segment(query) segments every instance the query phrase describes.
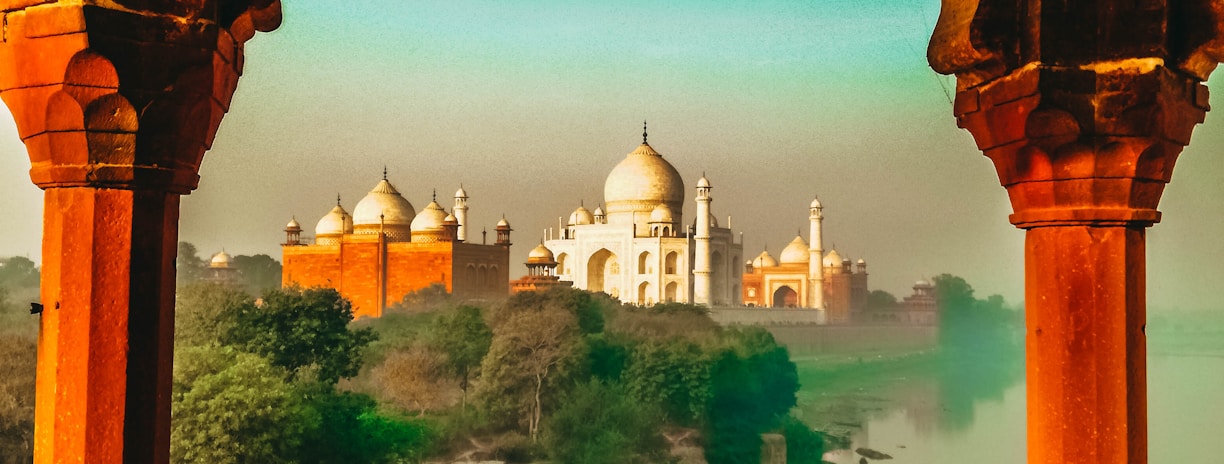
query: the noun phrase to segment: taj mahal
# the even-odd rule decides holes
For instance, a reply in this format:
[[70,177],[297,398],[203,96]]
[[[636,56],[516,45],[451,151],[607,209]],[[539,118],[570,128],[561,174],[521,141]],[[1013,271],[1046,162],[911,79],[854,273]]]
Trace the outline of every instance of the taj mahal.
[[604,206],[591,211],[580,205],[558,229],[557,236],[545,240],[545,247],[555,255],[557,276],[577,288],[606,293],[625,302],[647,305],[659,302],[682,302],[709,305],[741,305],[743,246],[735,241],[730,227],[721,227],[711,210],[711,181],[704,176],[696,181],[696,218],[687,225],[683,219],[685,184],[677,170],[648,144],[644,127],[641,144],[612,169],[604,184]]

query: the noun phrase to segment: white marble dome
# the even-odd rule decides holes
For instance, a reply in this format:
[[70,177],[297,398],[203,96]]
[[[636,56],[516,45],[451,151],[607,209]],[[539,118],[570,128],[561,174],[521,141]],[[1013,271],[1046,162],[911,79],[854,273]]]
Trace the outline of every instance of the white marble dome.
[[232,258],[229,254],[224,251],[222,251],[212,256],[209,265],[212,268],[228,268],[232,266]]
[[800,236],[796,236],[780,253],[778,261],[782,264],[808,264],[810,261],[809,247],[805,240]]
[[685,195],[683,181],[677,170],[658,153],[647,144],[643,143],[610,171],[605,183],[604,196],[607,213],[611,216],[620,213],[638,213],[649,214],[657,204],[663,203],[674,210],[682,209]]
[[753,268],[758,268],[777,267],[778,263],[767,251],[763,251],[762,253],[755,258],[752,262]]
[[591,211],[582,206],[580,206],[570,215],[568,225],[585,225],[594,223],[594,217]]
[[826,267],[841,266],[844,260],[838,252],[834,249],[825,256],[823,260],[823,265]]
[[352,232],[354,226],[352,217],[346,212],[342,206],[336,205],[332,210],[320,219],[316,226],[315,231],[315,236],[335,235],[339,235]]
[[410,226],[417,214],[415,208],[384,178],[358,203],[353,212],[352,220],[359,233],[377,233],[380,225],[391,229]]
[[411,231],[415,234],[419,232],[437,231],[441,230],[448,214],[436,201],[433,201],[423,209],[411,222]]
[[651,213],[650,220],[651,223],[675,223],[674,216],[671,209],[665,204],[661,203],[654,208]]
[[542,244],[538,245],[528,253],[528,264],[550,264],[555,262],[555,257],[552,251]]

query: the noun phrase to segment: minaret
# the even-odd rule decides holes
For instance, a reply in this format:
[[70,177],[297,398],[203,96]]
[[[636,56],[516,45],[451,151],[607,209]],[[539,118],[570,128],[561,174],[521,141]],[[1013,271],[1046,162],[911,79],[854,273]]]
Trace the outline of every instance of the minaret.
[[808,307],[818,309],[825,309],[824,299],[823,258],[824,254],[822,236],[822,206],[818,198],[812,201],[810,205],[809,281],[809,290]]
[[698,182],[696,199],[697,205],[696,214],[695,249],[693,275],[694,288],[692,302],[696,304],[710,305],[712,300],[710,231],[711,225],[710,219],[711,215],[710,206],[712,199],[710,195],[711,186],[704,174]]
[[467,222],[467,214],[468,208],[467,204],[468,196],[462,186],[456,192],[454,198],[453,214],[458,222],[457,240],[461,242],[466,242]]

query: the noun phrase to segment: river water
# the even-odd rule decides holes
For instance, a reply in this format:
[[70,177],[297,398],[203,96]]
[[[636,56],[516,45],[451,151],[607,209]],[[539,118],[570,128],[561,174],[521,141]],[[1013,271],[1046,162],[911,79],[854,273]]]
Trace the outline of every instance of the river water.
[[[984,463],[1001,464],[1025,464],[1025,391],[1020,364],[1009,365],[1004,374],[990,377],[972,369],[898,369],[895,362],[876,377],[840,374],[851,385],[844,389],[824,387],[822,392],[811,391],[806,385],[799,395],[801,417],[818,429],[829,430],[849,439],[849,449],[826,453],[825,460],[838,464],[858,464],[860,456],[851,451],[864,446],[894,457],[887,463],[904,464]],[[1224,462],[1224,445],[1220,436],[1224,423],[1224,355],[1152,355],[1148,360],[1149,396],[1149,461],[1153,463],[1191,463]],[[805,363],[799,362],[802,383]]]

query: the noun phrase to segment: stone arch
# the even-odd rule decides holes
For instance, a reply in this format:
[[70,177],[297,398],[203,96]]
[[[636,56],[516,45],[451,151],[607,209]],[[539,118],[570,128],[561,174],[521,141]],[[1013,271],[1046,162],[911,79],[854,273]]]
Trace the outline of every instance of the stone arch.
[[670,251],[665,257],[665,274],[673,275],[677,273],[678,263],[678,253],[675,251]]
[[678,285],[676,282],[671,282],[666,285],[664,294],[666,302],[673,302],[677,301],[677,297]]
[[612,294],[607,284],[608,276],[619,274],[619,267],[616,255],[605,248],[592,254],[587,263],[587,290],[594,292],[605,292]]
[[773,294],[772,303],[772,307],[798,307],[798,295],[796,291],[789,286],[780,286]]
[[488,268],[484,265],[480,265],[478,268],[479,277],[478,278],[478,285],[482,286],[486,286],[489,280],[488,273]]
[[651,290],[651,286],[649,282],[642,282],[638,287],[637,304],[641,305],[645,305],[653,303],[653,302],[650,296]]
[[495,287],[497,282],[499,279],[499,267],[495,264],[489,266],[489,279],[485,283],[486,286],[491,289]]
[[637,270],[637,274],[647,274],[654,270],[650,267],[652,254],[648,251],[644,251],[638,256]]
[[475,285],[479,282],[478,277],[478,273],[477,269],[475,265],[469,263],[466,267],[465,276],[468,284]]
[[566,262],[569,254],[563,252],[557,255],[556,259],[557,263],[557,276],[566,275],[570,272],[566,267]]

